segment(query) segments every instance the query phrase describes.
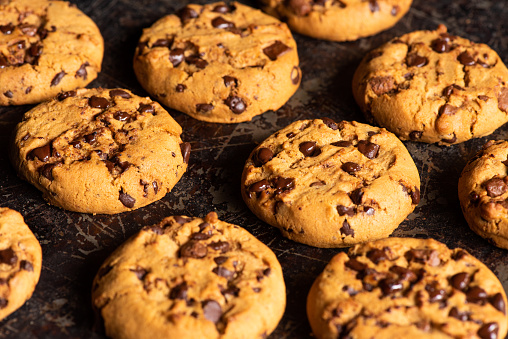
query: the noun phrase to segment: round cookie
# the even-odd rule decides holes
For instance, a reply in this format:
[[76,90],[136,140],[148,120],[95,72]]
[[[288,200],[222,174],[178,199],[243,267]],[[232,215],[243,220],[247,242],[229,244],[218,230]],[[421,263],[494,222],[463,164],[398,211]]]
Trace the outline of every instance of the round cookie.
[[315,337],[319,339],[352,338],[358,339],[379,338],[481,338],[487,339],[504,338],[507,332],[506,297],[503,287],[495,275],[481,262],[462,249],[449,249],[444,244],[432,239],[391,238],[354,246],[347,253],[340,253],[333,258],[312,286],[307,299],[307,314]]
[[343,247],[389,236],[416,206],[420,199],[420,183],[418,171],[408,151],[397,137],[386,130],[355,122],[335,122],[328,118],[296,121],[263,141],[251,154],[244,167],[242,178],[242,197],[254,214],[267,223],[280,229],[283,235],[291,240],[318,247]]
[[112,214],[139,208],[160,199],[171,190],[186,170],[190,151],[190,143],[182,143],[180,136],[182,131],[177,122],[157,103],[148,98],[139,97],[126,90],[118,89],[81,89],[62,93],[52,100],[41,104],[26,113],[16,128],[11,154],[12,161],[20,176],[40,189],[48,202],[67,210],[79,212]]
[[350,41],[376,34],[393,26],[407,13],[413,0],[293,0],[261,0],[266,12],[287,22],[290,28],[299,33],[319,39],[338,41]]
[[211,212],[204,219],[177,216],[166,218],[158,224],[144,228],[115,251],[102,265],[93,283],[92,300],[93,305],[103,318],[107,336],[114,338],[210,338],[235,339],[266,338],[276,327],[284,312],[286,297],[281,267],[272,251],[243,228],[218,220],[216,212]]
[[459,179],[458,188],[458,193],[461,206],[464,216],[471,229],[479,235],[487,239],[497,246],[508,250],[508,141],[497,141],[491,140],[484,145],[483,149],[476,154],[466,165]]
[[445,26],[441,25],[434,31],[416,31],[394,39],[367,54],[357,69],[353,79],[353,92],[356,100],[368,119],[391,131],[403,139],[448,145],[487,135],[508,121],[508,70],[498,55],[486,45],[474,43],[466,39],[447,34]]
[[229,5],[219,2],[202,6],[191,4],[183,8],[175,14],[166,16],[144,31],[134,57],[134,69],[137,77],[142,86],[162,103],[170,107],[183,112],[199,120],[221,123],[235,123],[249,121],[255,116],[270,110],[277,110],[292,96],[299,86],[301,78],[296,44],[287,26],[276,19],[250,7],[234,2]]
[[40,244],[31,231],[25,223],[20,213],[8,208],[0,207],[0,320],[5,318],[23,305],[32,295],[40,276],[42,261],[42,254]]
[[85,86],[97,77],[97,73],[100,72],[104,48],[103,40],[99,30],[93,21],[72,4],[64,1],[32,0],[8,0],[0,2],[0,105],[16,105],[37,103],[50,98],[61,92]]

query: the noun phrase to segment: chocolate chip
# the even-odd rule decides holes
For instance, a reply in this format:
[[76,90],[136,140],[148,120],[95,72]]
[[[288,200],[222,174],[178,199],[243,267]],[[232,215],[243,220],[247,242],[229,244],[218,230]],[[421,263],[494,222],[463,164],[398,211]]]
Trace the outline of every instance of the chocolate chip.
[[13,93],[9,90],[3,93],[5,97],[6,96],[7,98],[11,98],[13,97]]
[[391,76],[379,76],[373,78],[369,80],[369,84],[373,92],[378,96],[386,93],[391,91],[392,90],[396,87],[394,78]]
[[168,47],[172,44],[173,40],[171,39],[159,39],[152,44],[152,48],[157,47]]
[[369,8],[372,13],[379,11],[379,3],[378,5],[377,0],[368,0],[369,2]]
[[198,13],[193,9],[187,6],[178,11],[178,13],[177,13],[181,20],[183,24],[184,23],[189,20],[193,18],[197,18],[198,17]]
[[274,155],[272,151],[269,148],[263,147],[259,149],[258,150],[253,157],[253,161],[256,167],[260,167],[265,164],[272,159]]
[[206,113],[212,110],[213,110],[214,106],[211,104],[196,104],[196,108],[197,112],[202,113]]
[[176,49],[170,51],[169,55],[169,59],[175,68],[176,67],[185,60],[184,50],[180,48],[176,48]]
[[295,183],[293,178],[288,178],[278,177],[273,180],[276,189],[275,194],[277,195],[287,191],[293,190]]
[[359,188],[353,191],[348,194],[350,198],[354,204],[359,205],[361,204],[364,193],[361,188]]
[[110,106],[110,102],[105,98],[96,96],[92,96],[88,101],[88,105],[92,107],[93,108],[106,109]]
[[90,66],[91,65],[87,62],[84,62],[76,72],[75,76],[76,78],[79,77],[83,78],[86,82],[87,79],[87,72],[86,67]]
[[115,90],[111,90],[109,93],[111,97],[119,96],[119,97],[127,99],[131,98],[131,95],[127,92],[123,90],[119,89],[113,89]]
[[493,306],[495,308],[504,314],[506,314],[506,310],[505,303],[503,296],[501,293],[496,293],[491,299],[490,297],[490,302]]
[[229,96],[224,102],[230,109],[233,113],[238,114],[240,114],[244,112],[246,108],[246,105],[242,98],[235,96]]
[[306,157],[313,157],[319,155],[321,152],[319,147],[317,147],[316,142],[312,142],[308,141],[309,142],[304,142],[300,143],[299,148],[300,152]]
[[173,287],[170,291],[169,298],[172,299],[187,300],[188,295],[188,285],[185,281]]
[[378,264],[380,261],[389,259],[384,250],[377,249],[373,249],[369,251],[368,250],[367,256],[373,263]]
[[479,95],[478,98],[479,99],[483,101],[488,101],[490,98],[488,96],[484,95]]
[[26,88],[25,93],[25,94],[29,94],[32,90],[33,88],[34,87],[30,86]]
[[297,85],[300,81],[300,71],[299,67],[295,66],[294,66],[291,72],[291,80],[294,85]]
[[351,227],[347,221],[348,220],[344,220],[342,227],[340,229],[340,233],[346,236],[350,236],[354,237],[354,231]]
[[180,251],[180,257],[185,258],[189,258],[187,257],[199,259],[204,257],[208,254],[207,248],[206,246],[198,241],[194,240],[191,240],[181,246]]
[[409,54],[406,59],[406,62],[409,67],[422,67],[428,64],[428,59],[425,57],[423,57],[413,53],[414,54]]
[[4,25],[0,25],[0,30],[3,34],[8,35],[12,34],[15,28],[12,24],[8,23],[10,24]]
[[130,121],[131,117],[127,112],[119,111],[114,113],[113,116],[114,119],[120,121]]
[[128,194],[126,193],[120,192],[119,197],[119,199],[124,206],[129,208],[133,208],[136,200]]
[[457,59],[462,65],[467,66],[471,66],[475,64],[476,63],[473,57],[466,51],[465,51],[460,54],[459,55]]
[[183,84],[178,84],[176,87],[176,92],[180,92],[178,93],[184,92],[185,89],[187,89],[187,86]]
[[399,266],[395,265],[395,266],[390,267],[390,272],[392,272],[398,275],[400,280],[405,281],[413,282],[417,280],[417,276],[414,272],[409,269]]
[[426,285],[425,290],[428,292],[429,296],[429,301],[431,302],[435,302],[443,300],[446,298],[446,292],[444,289],[440,289],[438,284],[435,280],[433,283],[429,284]]
[[202,304],[204,316],[206,319],[214,323],[217,323],[220,319],[222,315],[222,310],[220,305],[217,301],[208,299],[210,300],[205,300]]
[[2,309],[6,307],[7,307],[8,303],[8,300],[3,298],[0,298],[0,309]]
[[223,14],[228,13],[234,10],[234,6],[233,8],[230,8],[230,6],[223,4],[219,4],[215,6],[212,11],[214,12],[221,13]]
[[27,160],[34,160],[36,156],[40,161],[44,162],[48,161],[51,155],[51,148],[49,144],[47,144],[47,145],[36,148],[30,151],[27,156]]
[[459,312],[457,308],[458,307],[453,307],[449,312],[449,316],[457,319],[461,321],[467,321],[469,320],[469,316],[467,312]]
[[458,107],[453,106],[449,104],[444,104],[439,110],[439,115],[453,115],[457,112],[458,108]]
[[261,192],[269,188],[270,188],[270,186],[269,182],[265,179],[262,180],[252,184],[249,186],[249,190],[250,192],[254,192],[256,193]]
[[476,287],[469,288],[466,294],[466,298],[468,302],[480,304],[483,304],[486,300],[488,296],[485,290],[478,286],[474,286]]
[[424,132],[418,131],[412,131],[411,133],[410,131],[409,138],[414,141],[415,141],[421,138],[421,137],[423,133]]
[[69,97],[73,97],[77,95],[77,92],[72,90],[73,91],[62,92],[57,95],[57,99],[60,101],[62,101],[67,98]]
[[503,180],[504,179],[498,178],[492,178],[481,185],[487,190],[487,193],[489,197],[495,197],[499,196],[503,194],[507,191],[508,187]]
[[360,152],[368,158],[371,159],[377,158],[380,147],[379,145],[368,141],[362,140],[358,142],[357,147],[359,151]]
[[11,248],[6,248],[8,249],[0,250],[0,263],[3,264],[12,265],[16,264],[18,259],[13,249]]
[[20,263],[20,269],[30,272],[33,272],[34,268],[32,263],[26,260],[21,260]]
[[139,266],[134,269],[130,269],[130,271],[134,273],[137,277],[139,280],[143,280],[145,276],[146,276],[148,272],[147,270]]
[[428,264],[430,266],[435,267],[439,265],[440,263],[439,255],[438,251],[434,250],[426,249],[413,249],[407,252],[406,251],[405,257],[406,257],[408,261],[414,261]]
[[498,108],[502,111],[506,113],[508,113],[508,88],[504,87],[503,87],[500,92],[499,96],[498,97]]
[[296,135],[294,134],[296,133],[290,132],[286,134],[286,137],[291,138],[292,138]]
[[202,233],[193,233],[192,235],[191,233],[190,239],[195,240],[201,241],[202,240],[206,240],[210,238],[211,236],[210,234]]
[[89,144],[95,144],[93,143],[97,142],[97,137],[96,139],[97,132],[93,132],[84,136],[84,141]]
[[210,242],[212,243],[208,244],[208,247],[216,251],[220,251],[221,253],[225,253],[229,251],[230,249],[230,245],[228,242],[224,241],[219,241],[215,242]]
[[214,262],[218,265],[220,265],[226,262],[228,258],[229,257],[223,256],[219,256],[214,258]]
[[456,142],[457,138],[455,134],[454,134],[452,138],[448,139],[441,139],[442,142],[451,144],[455,142]]
[[34,25],[26,24],[22,24],[18,26],[24,35],[26,35],[30,37],[34,37],[37,33],[38,28]]
[[352,174],[361,170],[361,166],[359,164],[352,162],[347,162],[343,164],[342,163],[341,169],[349,174],[353,175]]
[[498,337],[499,326],[498,324],[494,322],[490,322],[482,325],[477,332],[478,336],[482,339],[497,339]]
[[348,268],[358,272],[362,271],[367,268],[367,265],[357,260],[357,259],[352,258],[346,262],[345,265]]
[[[227,288],[221,291],[221,292],[224,296],[228,294],[233,296],[238,297],[240,290],[237,286],[231,285]],[[255,293],[259,293],[261,289],[259,288],[258,287],[256,292],[256,288],[252,288]]]
[[182,225],[187,223],[191,221],[192,221],[192,219],[183,217],[181,216],[174,216],[174,219],[177,223]]
[[58,163],[55,163],[51,164],[45,164],[45,165],[41,167],[40,171],[41,175],[52,181],[54,179],[52,173],[53,169],[57,166]]
[[57,86],[66,74],[64,71],[60,71],[62,72],[57,73],[52,80],[50,86],[51,87]]
[[220,266],[213,268],[212,272],[219,276],[226,278],[228,280],[232,279],[234,276],[235,272],[229,270],[223,267]]
[[410,196],[411,196],[412,204],[418,205],[420,201],[420,190],[415,186],[413,191],[411,191]]
[[339,141],[332,143],[331,144],[331,145],[339,147],[348,147],[352,145],[352,142],[351,141],[347,141],[343,140],[344,141]]
[[223,78],[225,86],[228,87],[233,86],[237,86],[238,84],[238,80],[236,78],[229,76],[224,76]]
[[183,162],[188,164],[190,156],[191,147],[190,143],[186,142],[184,142],[180,144],[181,153],[182,153]]
[[311,187],[321,187],[326,185],[326,182],[322,181],[317,181],[312,183],[308,186]]
[[449,41],[448,39],[438,38],[433,41],[431,46],[433,50],[439,53],[445,53],[450,51],[450,44],[447,42]]
[[208,64],[208,62],[198,56],[194,55],[193,55],[185,58],[185,61],[189,64],[194,64],[197,68],[202,69],[204,69]]
[[391,278],[386,278],[379,281],[379,285],[378,285],[381,289],[384,295],[387,295],[395,293],[402,290],[403,289],[403,285],[401,281]]
[[450,282],[451,284],[454,288],[462,291],[463,290],[467,287],[469,283],[471,278],[469,274],[465,272],[460,273],[456,274],[450,278]]
[[10,66],[10,64],[8,60],[2,55],[0,53],[0,69]]
[[267,55],[270,60],[274,61],[279,57],[285,54],[291,50],[292,49],[283,43],[277,40],[276,42],[275,42],[271,45],[263,49],[264,54]]
[[141,103],[139,106],[138,111],[139,112],[143,114],[144,113],[154,114],[155,110],[154,106],[151,104],[145,104]]
[[311,2],[308,0],[288,0],[286,3],[288,8],[294,13],[298,16],[304,16],[311,12],[312,8],[311,6]]
[[232,22],[226,20],[222,17],[221,16],[214,18],[212,21],[212,26],[216,28],[223,29],[235,28],[235,24]]
[[348,207],[341,205],[337,205],[336,209],[340,216],[346,215],[350,216],[354,216],[355,214],[355,208],[353,207]]
[[391,10],[391,15],[393,16],[397,16],[400,10],[400,7],[398,5],[394,5]]

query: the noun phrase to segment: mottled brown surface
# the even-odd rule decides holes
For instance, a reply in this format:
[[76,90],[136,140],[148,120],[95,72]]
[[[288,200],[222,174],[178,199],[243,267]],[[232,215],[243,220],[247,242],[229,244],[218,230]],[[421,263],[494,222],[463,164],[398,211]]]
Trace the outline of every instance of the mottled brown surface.
[[[366,52],[392,38],[417,29],[435,29],[440,22],[446,24],[450,32],[478,42],[488,43],[508,63],[508,28],[504,22],[508,15],[507,1],[483,0],[415,0],[412,9],[394,28],[375,36],[348,43],[323,42],[295,34],[299,51],[303,76],[301,87],[287,104],[276,113],[270,112],[242,124],[223,125],[200,122],[176,111],[169,111],[184,128],[183,140],[192,144],[189,170],[171,193],[161,200],[136,211],[113,216],[81,214],[63,211],[44,202],[40,192],[17,177],[7,158],[8,138],[13,128],[30,106],[0,108],[0,205],[19,210],[40,241],[43,249],[43,267],[41,279],[32,299],[0,324],[0,338],[103,338],[104,334],[94,323],[94,316],[90,304],[90,291],[93,278],[102,261],[120,244],[143,226],[159,221],[165,216],[175,214],[203,216],[215,209],[222,220],[243,226],[272,248],[282,265],[287,286],[288,302],[286,314],[271,338],[311,338],[305,311],[305,300],[311,284],[334,254],[341,250],[315,248],[288,241],[277,230],[258,220],[245,206],[240,196],[240,177],[245,160],[252,149],[269,135],[295,120],[326,116],[335,119],[366,121],[354,101],[350,84],[354,70]],[[488,137],[448,147],[405,142],[418,167],[422,181],[422,199],[418,207],[395,232],[396,236],[433,237],[453,248],[459,246],[468,250],[494,271],[508,290],[508,259],[506,250],[496,248],[471,231],[463,218],[457,196],[457,180],[466,162],[486,141]],[[105,39],[106,49],[102,73],[90,86],[125,87],[140,95],[146,95],[136,80],[132,68],[132,57],[142,29],[149,26],[163,15],[183,6],[188,0],[74,0],[82,10],[96,21]],[[508,139],[508,125],[495,132],[490,138]],[[254,1],[242,1],[255,6]]]

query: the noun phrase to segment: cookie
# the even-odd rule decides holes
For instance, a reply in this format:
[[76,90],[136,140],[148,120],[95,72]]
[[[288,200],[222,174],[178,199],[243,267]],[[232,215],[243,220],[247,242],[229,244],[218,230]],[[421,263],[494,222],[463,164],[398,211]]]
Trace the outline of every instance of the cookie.
[[337,123],[328,118],[297,121],[269,137],[253,150],[244,167],[242,178],[242,197],[254,214],[267,223],[280,229],[283,235],[291,240],[318,247],[343,247],[389,236],[416,206],[420,199],[420,183],[418,171],[408,151],[396,136],[386,130],[355,122],[342,121]]
[[347,253],[340,253],[333,258],[312,286],[307,299],[307,314],[315,337],[319,339],[330,338],[477,338],[489,339],[504,338],[507,332],[506,297],[503,287],[495,275],[481,262],[462,249],[449,249],[444,244],[432,239],[391,238],[354,246]]
[[463,170],[458,182],[458,193],[461,207],[465,218],[471,229],[479,235],[487,239],[497,246],[508,250],[508,141],[501,140],[497,141],[491,140],[484,145],[483,149],[476,154],[467,164]]
[[393,26],[407,13],[413,0],[293,0],[261,0],[266,12],[287,22],[290,28],[299,33],[319,39],[338,41],[350,41],[376,34]]
[[434,31],[416,31],[394,39],[367,54],[356,71],[353,81],[353,93],[357,102],[368,119],[391,131],[404,140],[410,140],[448,145],[487,135],[508,121],[508,70],[498,55],[486,45],[472,42],[466,39],[448,34],[445,26],[441,25]]
[[160,105],[149,98],[143,98],[121,89],[80,89],[62,93],[52,100],[41,104],[26,113],[16,128],[11,154],[11,159],[21,178],[27,180],[43,192],[44,197],[49,203],[70,211],[111,214],[135,209],[149,204],[164,197],[180,179],[187,167],[190,151],[190,144],[181,140],[181,127]]
[[31,231],[25,223],[20,213],[8,208],[0,207],[0,320],[5,318],[23,305],[32,295],[40,276],[42,260],[42,254],[40,244]]
[[158,224],[144,228],[120,247],[103,263],[93,283],[92,300],[93,305],[103,318],[107,336],[114,338],[207,338],[236,339],[265,338],[275,329],[285,309],[285,288],[280,264],[272,251],[243,228],[218,220],[216,212],[211,212],[204,218],[195,218],[180,216],[168,217]]
[[165,105],[185,113],[199,120],[220,123],[235,123],[249,121],[255,116],[270,110],[277,110],[289,99],[299,86],[301,78],[296,44],[287,26],[276,19],[250,7],[234,2],[229,5],[219,2],[202,6],[193,4],[188,5],[176,13],[164,17],[144,31],[135,53],[134,68],[137,77],[142,86],[154,97]]
[[72,90],[86,85],[96,78],[101,69],[104,47],[103,39],[95,23],[74,5],[63,1],[33,0],[8,0],[0,2],[0,105],[15,105],[39,103],[56,95],[60,92]]

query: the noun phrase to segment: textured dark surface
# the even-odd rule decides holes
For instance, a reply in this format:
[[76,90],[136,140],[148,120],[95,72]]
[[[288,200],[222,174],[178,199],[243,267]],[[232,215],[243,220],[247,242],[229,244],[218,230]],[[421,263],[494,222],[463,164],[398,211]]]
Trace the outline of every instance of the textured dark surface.
[[[266,137],[295,120],[327,116],[336,120],[352,120],[366,122],[353,98],[350,84],[354,70],[366,52],[392,38],[417,29],[434,29],[443,22],[453,34],[488,44],[499,53],[504,62],[508,63],[508,2],[504,0],[415,0],[412,9],[394,28],[372,37],[346,43],[320,41],[295,34],[303,73],[302,85],[290,101],[277,112],[268,112],[247,123],[223,125],[200,122],[176,111],[169,110],[184,129],[183,139],[193,144],[189,169],[173,191],[160,201],[133,212],[110,216],[80,214],[61,210],[45,203],[40,192],[27,183],[20,180],[9,163],[7,153],[10,133],[28,107],[0,107],[0,205],[19,210],[40,241],[43,249],[43,268],[41,278],[33,296],[24,306],[0,324],[0,338],[102,338],[105,334],[94,326],[94,315],[90,305],[90,291],[93,278],[102,261],[119,245],[143,226],[159,221],[164,216],[178,214],[201,216],[212,210],[217,211],[221,219],[244,227],[273,249],[282,265],[287,286],[287,310],[280,324],[270,338],[310,338],[311,332],[306,318],[305,305],[306,295],[313,281],[338,249],[317,249],[283,239],[277,230],[258,220],[245,206],[240,195],[240,177],[244,162],[252,149]],[[457,195],[457,180],[467,160],[489,139],[508,139],[508,126],[504,126],[489,137],[447,147],[405,142],[420,171],[422,199],[418,207],[395,232],[395,236],[432,237],[452,247],[463,247],[479,258],[495,272],[507,290],[508,286],[508,258],[506,251],[495,247],[470,231],[461,213]],[[73,0],[77,5],[97,23],[104,37],[106,47],[102,73],[89,87],[125,87],[140,95],[147,95],[137,82],[132,69],[132,56],[142,30],[166,13],[170,13],[191,1],[184,0]],[[257,6],[253,1],[244,3]]]

